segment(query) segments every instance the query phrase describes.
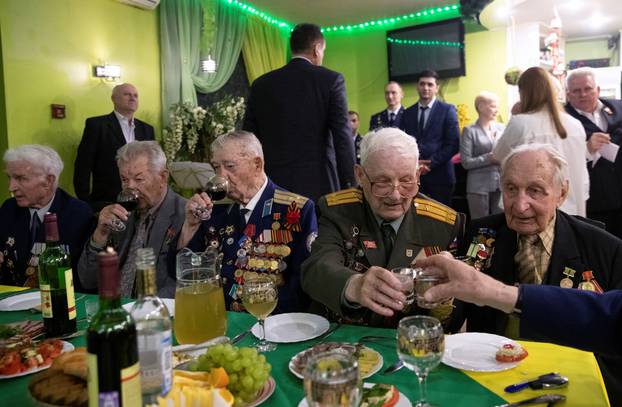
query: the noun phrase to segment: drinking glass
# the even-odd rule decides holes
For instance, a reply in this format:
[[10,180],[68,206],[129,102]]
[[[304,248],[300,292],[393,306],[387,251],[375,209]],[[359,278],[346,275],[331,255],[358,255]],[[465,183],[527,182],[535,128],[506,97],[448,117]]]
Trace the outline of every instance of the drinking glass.
[[[116,203],[122,206],[129,212],[131,212],[137,208],[138,204],[139,195],[139,191],[135,189],[131,188],[125,188],[118,194],[117,198]],[[119,219],[115,217],[110,221],[109,226],[111,230],[117,232],[123,232],[126,228],[126,223]]]
[[406,267],[399,267],[391,270],[395,277],[397,277],[400,282],[401,290],[406,297],[405,305],[409,305],[413,303],[415,298],[414,287],[415,269]]
[[350,352],[338,349],[321,353],[309,359],[303,372],[304,380],[303,384],[307,403],[311,407],[358,407],[362,397],[362,383],[360,377],[357,358]]
[[442,327],[439,321],[433,317],[417,315],[404,318],[400,320],[397,330],[397,352],[399,358],[407,368],[415,372],[418,378],[420,393],[420,398],[414,407],[429,407],[432,405],[427,402],[426,387],[426,379],[430,371],[434,369],[441,361],[444,350],[444,336]]
[[[227,195],[229,183],[227,178],[219,175],[213,175],[208,181],[204,189],[212,201],[216,201],[224,199]],[[198,205],[193,208],[193,214],[198,218],[202,220],[206,220],[209,218],[210,214],[209,210],[206,207]]]
[[255,346],[259,352],[268,352],[276,349],[276,344],[267,341],[265,337],[265,329],[264,325],[266,317],[271,314],[277,305],[278,297],[278,290],[274,281],[269,276],[259,275],[257,277],[245,280],[242,286],[242,301],[244,306],[249,313],[256,317],[261,329],[261,337]]
[[197,344],[219,336],[225,335],[227,324],[223,289],[220,274],[220,264],[222,256],[218,251],[210,247],[204,253],[196,253],[185,247],[177,256],[177,279],[175,297],[175,309],[174,328],[177,341],[181,344]]
[[433,302],[429,302],[425,300],[424,295],[427,290],[432,287],[441,283],[442,281],[440,277],[427,273],[424,269],[420,268],[415,268],[415,278],[414,282],[415,286],[415,292],[417,301],[417,305],[422,308],[428,309],[432,309],[438,306],[442,301]]

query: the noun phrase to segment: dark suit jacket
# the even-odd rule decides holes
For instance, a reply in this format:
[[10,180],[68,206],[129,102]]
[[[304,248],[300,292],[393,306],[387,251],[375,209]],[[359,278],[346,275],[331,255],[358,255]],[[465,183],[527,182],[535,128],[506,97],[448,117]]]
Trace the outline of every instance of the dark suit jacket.
[[[178,235],[184,223],[186,199],[182,197],[169,188],[167,194],[158,211],[154,221],[145,247],[153,248],[156,259],[156,282],[158,296],[165,298],[174,298],[176,285],[175,273],[169,270],[169,252],[175,252]],[[78,273],[85,288],[93,289],[97,287],[97,250],[91,246],[90,238],[78,263]],[[111,235],[109,243],[117,250],[119,257],[119,269],[121,269],[127,258],[131,243],[136,228],[137,216],[136,211],[133,211],[128,219],[125,231]]]
[[[312,306],[312,311],[324,314],[328,310],[337,316],[346,318],[350,322],[380,326],[384,323],[384,318],[365,308],[355,310],[342,306],[343,291],[348,279],[359,272],[363,272],[371,266],[379,266],[388,269],[409,265],[425,247],[435,247],[441,250],[447,249],[457,235],[459,228],[458,218],[454,217],[455,211],[420,194],[416,197],[423,202],[417,207],[413,206],[406,213],[396,236],[394,245],[389,257],[386,258],[381,229],[373,213],[360,190],[350,189],[325,196],[318,202],[319,222],[318,237],[313,244],[311,255],[302,265],[302,288],[315,302]],[[438,220],[424,211],[423,201],[434,203],[438,216],[446,220]]]
[[[227,309],[237,310],[240,302],[239,295],[234,287],[243,276],[236,275],[236,271],[270,273],[264,269],[239,265],[240,251],[246,225],[254,225],[254,233],[252,237],[258,247],[266,244],[265,234],[272,229],[273,221],[278,217],[281,231],[285,229],[286,220],[291,202],[296,201],[300,211],[299,230],[292,229],[292,241],[287,244],[292,252],[286,256],[278,254],[271,256],[272,260],[283,261],[287,267],[278,273],[282,278],[282,283],[279,287],[278,300],[274,313],[303,312],[307,310],[310,298],[301,290],[300,277],[300,264],[309,256],[309,243],[317,233],[317,223],[314,203],[308,199],[284,190],[268,179],[268,184],[251,214],[247,224],[241,224],[238,204],[221,204],[215,205],[210,219],[202,223],[187,247],[194,251],[202,251],[210,245],[218,246],[223,256],[221,274],[225,279],[224,290]],[[254,254],[260,258],[267,257]]]
[[[116,201],[116,197],[121,189],[121,184],[116,159],[117,150],[126,143],[121,127],[117,118],[113,112],[107,115],[88,118],[86,121],[82,139],[78,147],[74,171],[74,188],[78,198],[89,203],[97,211],[107,204]],[[135,118],[135,137],[136,141],[154,140],[154,130],[152,126]]]
[[451,185],[455,184],[454,166],[450,159],[459,151],[459,130],[456,110],[454,106],[436,99],[432,107],[425,125],[423,134],[418,134],[419,103],[415,104],[406,110],[402,119],[402,125],[406,133],[415,137],[419,146],[420,159],[431,160],[431,171],[421,177],[422,188],[428,185]]
[[545,286],[523,285],[522,289],[522,312],[520,320],[520,329],[521,337],[533,340],[552,342],[593,352],[616,356],[622,356],[622,349],[620,345],[622,341],[622,291],[618,290],[610,291],[601,295],[586,291],[570,290],[552,286]]
[[[587,202],[587,213],[594,212],[617,210],[622,210],[622,154],[618,154],[615,164],[601,157],[593,167],[592,163],[588,163],[588,169],[590,180],[590,196]],[[580,114],[568,103],[565,107],[567,112],[572,116],[580,121],[585,129],[588,140],[594,132],[603,132],[609,134],[613,143],[622,146],[622,100],[601,99],[601,101],[611,112],[611,114],[603,112],[608,124],[607,129],[599,129],[594,123],[584,116]]]
[[316,66],[301,58],[294,58],[284,67],[270,72],[255,80],[251,88],[243,128],[254,133],[263,144],[266,172],[277,185],[317,201],[320,196],[354,184],[353,166],[354,162],[354,148],[348,120],[345,83],[342,75],[320,66]]
[[[389,127],[389,115],[387,109],[386,109],[373,115],[372,115],[370,119],[369,130],[370,131],[385,127]],[[392,127],[399,128],[403,130],[402,121],[403,115],[405,111],[404,107],[402,105],[397,113]]]
[[[29,209],[17,206],[15,199],[11,198],[4,202],[0,210],[0,243],[5,256],[0,277],[1,284],[22,286],[25,279],[24,274],[31,256],[31,251],[29,234],[31,217]],[[57,214],[60,243],[68,245],[74,273],[74,282],[77,291],[81,288],[77,274],[77,264],[84,244],[90,235],[93,222],[92,212],[87,204],[72,197],[60,188],[57,188],[55,196],[49,212]],[[45,229],[42,225],[34,242],[45,243]],[[9,258],[14,262],[13,275],[9,271],[7,267]],[[14,242],[11,251],[7,242],[11,237]],[[7,249],[14,253],[7,257]]]

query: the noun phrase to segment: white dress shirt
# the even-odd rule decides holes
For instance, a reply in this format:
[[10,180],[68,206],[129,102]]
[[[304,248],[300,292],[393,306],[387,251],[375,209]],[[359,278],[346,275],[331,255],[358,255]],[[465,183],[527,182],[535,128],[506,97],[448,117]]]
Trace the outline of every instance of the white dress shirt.
[[116,111],[114,111],[115,115],[117,118],[121,127],[124,137],[127,143],[135,141],[135,125],[133,119],[129,119]]

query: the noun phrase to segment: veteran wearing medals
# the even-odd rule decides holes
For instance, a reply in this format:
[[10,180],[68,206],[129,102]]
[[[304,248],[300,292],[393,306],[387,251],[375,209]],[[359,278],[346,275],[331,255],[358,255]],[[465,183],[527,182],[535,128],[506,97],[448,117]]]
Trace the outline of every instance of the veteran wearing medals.
[[[90,207],[85,203],[71,196],[58,186],[59,177],[63,169],[63,163],[59,155],[52,148],[41,145],[23,145],[6,151],[4,155],[5,171],[8,177],[9,191],[13,197],[5,201],[0,209],[0,284],[19,286],[38,287],[38,277],[37,272],[38,258],[45,248],[45,229],[43,221],[46,212],[57,213],[60,243],[66,245],[71,258],[74,272],[84,244],[88,238],[92,215]],[[80,288],[75,274],[76,289]]]
[[[211,145],[212,158],[211,162],[216,173],[228,179],[229,184],[227,196],[233,203],[214,205],[206,193],[197,194],[192,197],[186,208],[186,217],[178,243],[178,249],[188,247],[194,251],[203,251],[208,245],[217,248],[223,255],[221,274],[225,281],[224,288],[227,310],[244,311],[240,294],[245,278],[258,274],[265,274],[271,277],[279,288],[278,302],[274,314],[307,310],[310,300],[300,287],[300,265],[309,254],[311,244],[318,232],[313,202],[309,199],[282,189],[273,183],[264,172],[264,161],[261,143],[252,133],[244,131],[234,131],[218,137]],[[196,215],[196,207],[204,207],[211,211],[209,219],[202,222]]]
[[[406,311],[411,313],[419,310],[404,310],[405,295],[399,290],[399,282],[390,270],[396,267],[407,267],[415,260],[444,250],[455,240],[459,227],[457,212],[418,193],[419,178],[417,141],[397,128],[386,128],[365,135],[361,147],[361,164],[355,166],[355,174],[362,189],[347,189],[327,195],[319,201],[319,235],[313,244],[311,256],[303,263],[302,280],[303,288],[315,302],[313,306],[317,312],[327,311],[334,317],[348,322],[378,326],[391,326],[397,323],[398,312]],[[431,311],[446,313],[436,315],[445,320],[449,314],[447,305]]]
[[[466,250],[468,257],[478,256],[481,271],[506,284],[542,284],[559,286],[569,289],[587,289],[596,292],[622,288],[622,241],[588,219],[569,215],[558,209],[568,193],[568,181],[564,176],[567,163],[557,150],[550,144],[528,144],[515,148],[502,163],[501,186],[505,213],[478,219],[472,222],[468,229],[466,243],[471,243]],[[466,305],[454,311],[454,318],[466,317],[468,331],[487,332],[517,337],[519,330],[518,319],[492,308]],[[604,367],[600,359],[610,396],[613,376],[607,373],[609,365]]]

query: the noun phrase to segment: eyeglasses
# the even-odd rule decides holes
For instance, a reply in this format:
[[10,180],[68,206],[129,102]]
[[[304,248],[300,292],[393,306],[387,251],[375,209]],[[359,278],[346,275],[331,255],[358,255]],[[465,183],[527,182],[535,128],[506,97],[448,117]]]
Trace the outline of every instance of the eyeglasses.
[[396,184],[389,182],[374,182],[369,176],[363,167],[361,165],[360,169],[361,168],[364,174],[369,181],[371,186],[371,193],[375,196],[380,198],[384,198],[392,194],[395,188],[397,188],[399,194],[403,197],[410,197],[416,195],[417,185],[416,181],[399,182]]

